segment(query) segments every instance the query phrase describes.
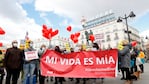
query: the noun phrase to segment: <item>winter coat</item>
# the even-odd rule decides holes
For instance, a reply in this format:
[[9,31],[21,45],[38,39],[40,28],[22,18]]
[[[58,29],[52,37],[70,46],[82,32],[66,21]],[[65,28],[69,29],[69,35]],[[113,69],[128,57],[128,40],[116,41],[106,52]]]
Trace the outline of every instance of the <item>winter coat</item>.
[[21,70],[23,66],[23,52],[19,49],[15,47],[11,47],[13,48],[8,48],[5,55],[4,60],[4,65],[6,69],[20,69]]
[[1,52],[0,54],[0,75],[3,74],[5,74],[4,69],[4,63],[3,65],[4,57],[4,56]]
[[139,56],[141,59],[146,57],[145,56],[145,55],[143,51],[140,51],[139,54]]
[[129,44],[127,44],[127,46],[126,44],[122,50],[119,50],[119,55],[121,60],[121,64],[120,67],[123,68],[130,68],[131,66],[131,57],[130,50],[132,46]]
[[40,59],[41,58],[43,54],[46,50],[39,49],[38,51],[38,55]]
[[4,55],[2,54],[0,54],[0,68],[5,66],[4,65],[4,63],[3,65],[4,59]]

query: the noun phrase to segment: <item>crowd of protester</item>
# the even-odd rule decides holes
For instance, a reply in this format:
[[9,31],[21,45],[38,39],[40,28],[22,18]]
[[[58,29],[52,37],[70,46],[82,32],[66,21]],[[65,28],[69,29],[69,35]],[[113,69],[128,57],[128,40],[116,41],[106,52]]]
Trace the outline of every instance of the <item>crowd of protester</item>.
[[119,60],[118,59],[119,63],[118,62],[119,66],[119,70],[122,74],[122,76],[121,80],[126,80],[126,82],[127,84],[131,84],[133,79],[137,80],[138,79],[140,74],[143,73],[144,73],[144,65],[143,65],[145,62],[145,54],[143,50],[141,49],[143,48],[137,48],[136,46],[132,46],[127,40],[124,40],[122,44],[123,44],[124,48],[121,50],[119,50],[119,52],[118,56]]
[[[42,44],[39,50],[34,49],[34,45],[33,41],[30,41],[29,44],[28,48],[22,50],[18,48],[18,43],[15,39],[12,43],[12,47],[7,49],[5,54],[0,51],[0,84],[3,84],[3,79],[5,74],[6,76],[6,80],[5,84],[18,84],[18,80],[21,74],[22,84],[36,84],[37,82],[40,84],[45,84],[45,82],[47,77],[41,75],[40,62],[40,60],[44,52],[48,49],[47,45]],[[144,63],[148,61],[149,59],[149,57],[147,57],[149,49],[145,52],[140,48],[132,46],[127,40],[125,40],[121,43],[123,44],[123,49],[119,50],[118,51],[118,71],[122,73],[122,77],[121,80],[126,80],[126,82],[131,82],[132,80],[133,79],[131,74],[132,74],[135,72],[139,71],[142,73],[144,73]],[[82,45],[80,45],[75,48],[71,48],[69,53],[68,51],[67,53],[66,49],[60,49],[60,47],[59,46],[55,46],[53,50],[54,50],[59,53],[64,54],[76,52],[85,51],[85,50]],[[39,59],[30,60],[26,60],[25,57],[25,52],[29,52],[27,51],[38,51],[38,53]],[[89,80],[93,80],[93,84],[96,84],[96,79],[98,78],[69,78],[71,82],[72,81],[76,80],[76,84],[79,84],[81,79],[82,81],[83,79],[83,84],[86,84],[86,81]],[[50,77],[51,79],[47,81],[54,81],[54,84],[63,84],[64,81],[66,81],[64,77]],[[101,50],[97,43],[93,43],[90,49],[92,51],[99,51]],[[100,78],[102,83],[104,82],[104,78]],[[145,59],[146,57],[146,61]],[[6,69],[6,73],[5,71]]]

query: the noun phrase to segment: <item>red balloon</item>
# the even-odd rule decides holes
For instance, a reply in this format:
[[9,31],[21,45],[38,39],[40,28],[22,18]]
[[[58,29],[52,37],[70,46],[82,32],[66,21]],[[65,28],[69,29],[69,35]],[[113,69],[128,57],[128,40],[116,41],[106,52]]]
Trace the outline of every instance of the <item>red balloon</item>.
[[52,28],[50,28],[46,31],[48,31],[48,33],[52,33]]
[[52,37],[51,33],[49,34],[48,35],[48,36],[49,41]]
[[49,38],[47,33],[43,33],[43,35],[42,36],[48,39],[49,39]]
[[70,35],[70,39],[75,43],[79,42],[78,41],[78,38],[80,35],[79,31],[78,33],[72,34]]
[[43,29],[47,29],[47,26],[44,24],[42,25]]
[[5,34],[5,32],[0,26],[0,34],[3,34],[1,35]]
[[3,45],[2,41],[1,43],[0,41],[0,47],[4,46]]
[[51,34],[43,33],[43,37],[45,37],[45,38],[50,40],[52,38]]
[[47,32],[47,30],[46,29],[42,29],[42,33]]
[[56,30],[52,32],[51,35],[52,37],[58,34],[59,30]]
[[[47,29],[47,27],[44,23],[43,25],[42,28],[43,26],[42,32],[42,36],[46,38],[47,39],[51,39],[52,37],[52,32],[53,34],[52,29],[52,28]],[[54,34],[55,34],[55,33],[54,32]]]
[[69,26],[67,27],[67,31],[71,32],[72,28],[73,27]]
[[90,35],[89,38],[92,42],[95,40],[94,35]]
[[79,37],[80,36],[80,32],[76,32],[78,33],[75,33],[75,36]]
[[78,41],[78,39],[76,38],[72,40],[74,41],[72,42],[77,43]]
[[74,34],[71,34],[70,37],[71,40],[75,39],[74,38]]
[[55,29],[55,34],[56,36],[59,32],[58,28],[56,31]]
[[131,44],[134,48],[137,44],[137,41],[132,41]]

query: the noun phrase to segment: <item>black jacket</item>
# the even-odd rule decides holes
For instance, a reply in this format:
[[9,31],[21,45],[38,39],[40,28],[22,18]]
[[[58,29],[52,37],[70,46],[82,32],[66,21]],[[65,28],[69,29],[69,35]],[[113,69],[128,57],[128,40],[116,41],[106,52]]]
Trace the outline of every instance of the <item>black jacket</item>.
[[19,48],[11,47],[13,48],[8,48],[5,55],[4,60],[4,65],[6,69],[16,69],[21,70],[23,66],[23,54],[22,50],[18,49]]

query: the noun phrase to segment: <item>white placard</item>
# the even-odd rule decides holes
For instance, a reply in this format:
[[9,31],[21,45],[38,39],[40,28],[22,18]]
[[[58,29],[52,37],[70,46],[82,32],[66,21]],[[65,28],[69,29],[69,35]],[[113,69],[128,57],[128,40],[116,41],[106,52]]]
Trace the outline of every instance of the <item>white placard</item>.
[[25,60],[29,61],[30,60],[38,59],[39,57],[38,56],[38,52],[36,51],[29,51],[25,52]]

